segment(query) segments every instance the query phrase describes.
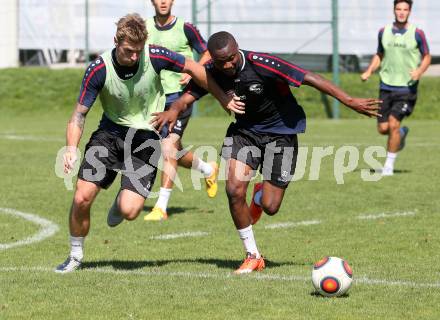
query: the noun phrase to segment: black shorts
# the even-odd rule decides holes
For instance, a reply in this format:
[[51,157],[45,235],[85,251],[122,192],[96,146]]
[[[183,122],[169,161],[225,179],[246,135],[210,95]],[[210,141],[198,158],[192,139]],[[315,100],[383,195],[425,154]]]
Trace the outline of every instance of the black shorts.
[[94,183],[100,187],[106,189],[112,184],[115,179],[118,172],[122,173],[121,182],[121,189],[125,189],[130,190],[146,198],[151,190],[156,176],[158,163],[161,153],[159,138],[153,131],[137,130],[133,137],[130,130],[124,138],[118,135],[113,134],[103,129],[97,129],[92,135],[86,146],[84,158],[79,169],[78,178],[87,181]]
[[[185,130],[189,122],[190,117],[191,117],[193,105],[191,104],[184,112],[179,115],[175,125],[174,126],[171,132],[176,134],[180,136],[180,138],[182,137]],[[167,111],[170,108],[171,104],[175,101],[180,97],[180,93],[175,93],[173,94],[167,95],[166,100],[165,109],[163,110]],[[167,125],[162,128],[161,132],[161,136],[164,138],[168,136],[169,132],[169,126]]]
[[396,91],[380,90],[380,98],[383,102],[380,106],[379,112],[382,116],[377,118],[379,123],[387,122],[390,115],[392,115],[401,122],[404,117],[410,116],[414,109],[416,103],[417,97],[417,93],[400,92]]
[[232,123],[228,128],[221,154],[223,158],[227,159],[232,158],[246,164],[254,170],[259,168],[263,176],[263,180],[269,181],[272,185],[285,189],[293,177],[295,171],[298,152],[298,143],[296,134],[291,135],[260,133],[256,133]]

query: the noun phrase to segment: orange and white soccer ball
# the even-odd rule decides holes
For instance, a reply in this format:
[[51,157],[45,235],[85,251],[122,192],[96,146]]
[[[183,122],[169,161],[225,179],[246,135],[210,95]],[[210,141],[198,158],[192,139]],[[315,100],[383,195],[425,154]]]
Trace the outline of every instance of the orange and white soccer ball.
[[314,264],[312,272],[312,283],[315,288],[322,296],[333,297],[342,295],[348,291],[351,286],[353,278],[353,274],[352,269],[346,261],[337,257],[325,257]]

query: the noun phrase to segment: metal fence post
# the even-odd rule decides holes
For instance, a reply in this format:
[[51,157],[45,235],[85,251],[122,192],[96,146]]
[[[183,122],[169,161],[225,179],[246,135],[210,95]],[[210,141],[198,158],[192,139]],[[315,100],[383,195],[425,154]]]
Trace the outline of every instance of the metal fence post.
[[206,0],[208,1],[207,8],[207,20],[208,24],[207,29],[207,33],[208,39],[211,35],[211,29],[212,25],[211,20],[212,22],[212,9],[211,0]]
[[85,48],[84,52],[85,56],[85,60],[86,66],[89,62],[89,0],[85,0]]
[[[338,35],[339,37],[338,30],[338,0],[332,0],[332,39],[333,45],[332,64],[333,82],[338,86],[340,82],[339,75],[339,40]],[[339,119],[340,116],[339,111],[339,101],[335,99],[333,100],[332,117],[334,119]]]

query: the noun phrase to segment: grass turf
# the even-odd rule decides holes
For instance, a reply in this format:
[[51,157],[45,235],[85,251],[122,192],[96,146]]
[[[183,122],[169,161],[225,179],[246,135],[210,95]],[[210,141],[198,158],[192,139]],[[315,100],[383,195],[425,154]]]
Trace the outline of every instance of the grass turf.
[[[0,146],[1,162],[0,207],[36,214],[59,225],[61,230],[50,238],[37,243],[0,251],[0,319],[77,319],[239,319],[255,317],[267,319],[438,319],[440,315],[437,302],[440,297],[438,254],[440,248],[439,223],[440,203],[438,196],[440,146],[438,142],[440,131],[435,121],[406,120],[411,129],[406,148],[397,159],[395,176],[372,182],[361,181],[361,169],[368,168],[362,160],[355,171],[345,175],[345,185],[336,184],[333,171],[333,155],[323,159],[319,181],[309,181],[310,157],[307,163],[305,178],[291,184],[286,193],[280,212],[274,217],[265,216],[253,227],[260,250],[267,258],[267,269],[255,275],[237,277],[230,275],[243,259],[243,249],[230,217],[222,180],[217,198],[209,200],[204,192],[193,190],[189,171],[179,170],[185,192],[173,191],[169,211],[170,219],[162,223],[145,223],[141,216],[134,222],[125,222],[115,229],[109,229],[105,224],[106,213],[117,191],[117,183],[99,195],[93,208],[91,232],[86,241],[85,270],[61,276],[51,270],[66,258],[69,249],[67,215],[74,192],[65,190],[63,181],[54,174],[55,155],[63,144],[65,125],[70,113],[60,108],[50,113],[5,111],[0,119]],[[385,140],[375,132],[375,120],[310,120],[306,134],[300,136],[300,144],[306,147],[356,145],[361,153],[368,145],[384,145]],[[328,299],[314,295],[310,279],[311,265],[326,254],[346,258],[354,269],[355,283],[346,297]],[[183,142],[197,146],[208,144],[218,148],[228,123],[227,119],[200,118],[192,119]],[[17,241],[36,232],[38,227],[30,222],[0,213],[0,244]],[[154,240],[155,235],[205,231],[206,236],[169,240]],[[99,120],[99,108],[93,108],[88,117],[82,147]],[[268,224],[320,220],[320,224],[299,226],[295,228],[266,229]],[[359,219],[359,215],[395,214],[409,211],[412,215],[365,220]],[[153,205],[155,200],[146,200],[146,211]]]

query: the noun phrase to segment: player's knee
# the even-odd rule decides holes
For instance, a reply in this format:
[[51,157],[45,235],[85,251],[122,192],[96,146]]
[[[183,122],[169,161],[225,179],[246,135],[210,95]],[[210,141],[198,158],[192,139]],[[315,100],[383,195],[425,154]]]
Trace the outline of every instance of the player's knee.
[[163,143],[162,144],[162,153],[165,160],[174,159],[176,158],[177,150],[175,146],[172,142],[168,141]]
[[262,205],[263,211],[267,214],[271,216],[275,215],[279,210],[280,206],[281,205],[276,203],[270,202],[272,203],[266,203],[263,201],[262,200]]
[[77,190],[75,193],[74,198],[74,204],[76,207],[83,208],[90,207],[93,200],[93,196],[81,191]]
[[130,203],[120,203],[119,206],[119,210],[124,219],[129,220],[133,220],[137,218],[142,209],[142,206],[138,206],[134,204]]
[[244,198],[245,200],[246,191],[243,187],[235,184],[229,183],[227,183],[226,186],[226,193],[229,200],[229,202],[234,203],[234,202],[243,201]]
[[389,128],[387,127],[378,127],[377,129],[379,133],[383,135],[387,135],[389,132]]

